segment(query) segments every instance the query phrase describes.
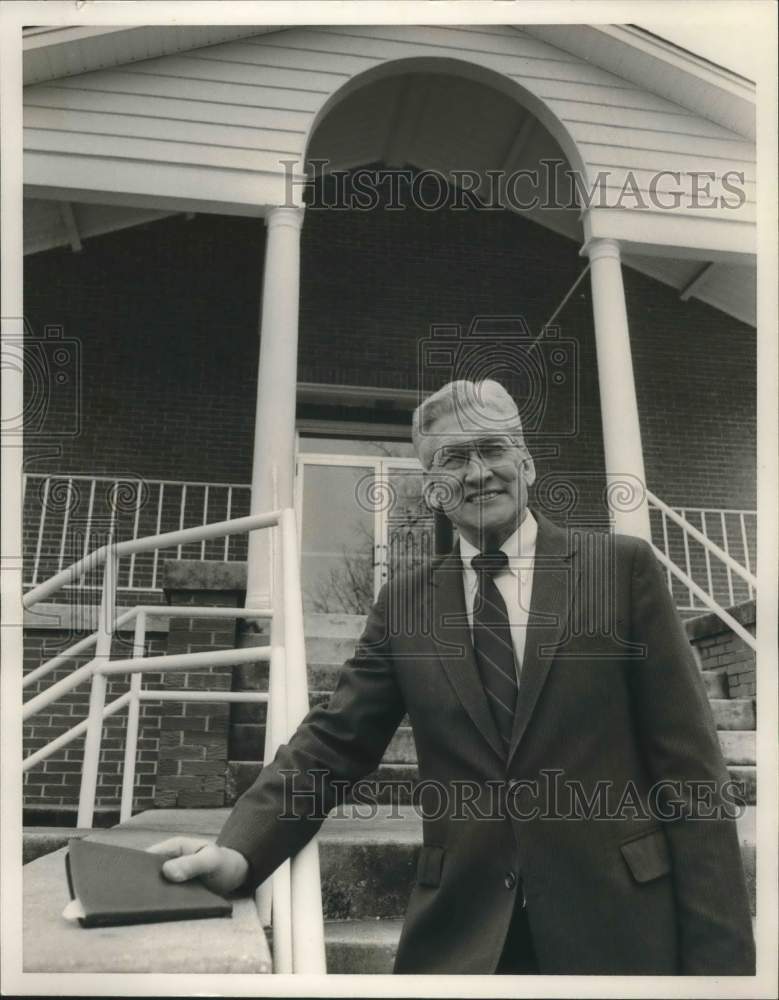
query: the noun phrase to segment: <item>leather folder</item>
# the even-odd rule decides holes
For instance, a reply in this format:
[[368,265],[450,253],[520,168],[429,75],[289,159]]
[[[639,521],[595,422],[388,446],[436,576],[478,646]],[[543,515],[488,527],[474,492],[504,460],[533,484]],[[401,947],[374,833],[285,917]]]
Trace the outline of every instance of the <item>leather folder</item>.
[[226,917],[232,915],[232,903],[210,890],[197,879],[182,883],[173,883],[164,878],[161,870],[166,858],[149,852],[87,840],[72,840],[66,855],[66,870],[71,897],[80,902],[79,923],[84,927],[93,927],[203,918]]

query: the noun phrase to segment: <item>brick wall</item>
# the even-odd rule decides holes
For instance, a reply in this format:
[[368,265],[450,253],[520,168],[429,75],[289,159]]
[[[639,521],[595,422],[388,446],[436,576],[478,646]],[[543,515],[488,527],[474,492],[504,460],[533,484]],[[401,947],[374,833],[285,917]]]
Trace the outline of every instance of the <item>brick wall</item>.
[[[36,459],[35,447],[28,448],[28,469],[238,482],[249,480],[258,348],[257,327],[264,238],[262,221],[202,215],[189,222],[180,217],[89,240],[80,255],[61,248],[25,259],[27,317],[38,334],[48,322],[81,343],[83,413],[79,435],[59,439],[60,455]],[[522,315],[534,335],[549,317],[584,266],[576,244],[512,213],[426,212],[411,209],[365,213],[310,210],[303,229],[299,378],[306,381],[361,383],[415,389],[419,343],[434,324],[469,324],[475,315]],[[676,291],[625,267],[626,290],[648,476],[652,489],[672,504],[754,506],[755,432],[755,331],[702,303],[680,301]],[[599,400],[589,286],[586,278],[559,316],[563,337],[573,339],[580,359],[575,437],[555,437],[555,431],[569,420],[567,394],[550,395],[541,428],[560,456],[539,462],[539,473],[574,474],[589,508],[596,501],[603,469]],[[66,424],[56,407],[72,405],[54,391],[49,402],[54,427]]]
[[[218,807],[224,805],[229,736],[230,706],[224,702],[169,702],[162,705],[158,780],[154,805],[158,807]],[[165,565],[166,591],[170,604],[206,607],[236,607],[242,604],[244,584],[236,590],[232,582],[233,568],[217,563],[183,562]],[[167,650],[170,654],[207,652],[235,648],[236,624],[234,619],[183,617],[171,619]],[[168,689],[230,691],[233,683],[233,668],[229,666],[165,674],[164,685]]]
[[[24,805],[26,809],[62,807],[66,810],[75,810],[78,804],[83,757],[84,738],[82,736],[26,772],[24,778]],[[90,683],[86,682],[29,719],[24,726],[23,735],[25,755],[36,751],[83,720],[88,710]],[[159,703],[149,702],[141,704],[133,807],[136,811],[153,805],[162,718]],[[105,720],[96,799],[97,810],[119,810],[127,714],[126,709]],[[24,629],[24,670],[25,674],[71,645],[87,634],[55,629]],[[88,661],[88,656],[78,657],[26,688],[26,701]],[[110,702],[128,690],[129,684],[127,677],[116,676],[108,678],[106,702]],[[113,657],[132,656],[132,634],[121,633],[115,639],[112,649]],[[146,655],[165,652],[166,636],[160,633],[151,633],[147,636]],[[144,686],[151,688],[161,687],[161,676],[151,672],[145,676]]]
[[[747,698],[756,696],[756,656],[754,651],[713,613],[686,622],[685,626],[694,648],[697,652],[701,670],[724,670],[727,675],[728,696],[732,698]],[[755,601],[748,601],[728,610],[751,635],[755,636]]]
[[[181,217],[89,240],[80,255],[55,250],[25,258],[25,302],[27,318],[36,336],[42,336],[47,323],[62,326],[65,337],[77,340],[80,348],[81,415],[78,434],[59,435],[58,428],[71,428],[73,400],[71,392],[48,391],[45,441],[27,443],[27,470],[121,474],[172,479],[247,482],[249,477],[258,348],[257,327],[264,238],[263,220],[201,216],[188,224]],[[55,445],[60,454],[36,461],[40,451],[49,455]]]

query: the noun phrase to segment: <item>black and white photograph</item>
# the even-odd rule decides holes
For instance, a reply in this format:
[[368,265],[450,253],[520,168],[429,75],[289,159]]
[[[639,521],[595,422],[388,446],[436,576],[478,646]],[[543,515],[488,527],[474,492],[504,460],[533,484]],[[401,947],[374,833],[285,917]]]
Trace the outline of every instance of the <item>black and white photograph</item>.
[[777,10],[771,2],[391,3],[5,2],[0,3],[2,170],[2,990],[5,995],[772,997],[777,996]]

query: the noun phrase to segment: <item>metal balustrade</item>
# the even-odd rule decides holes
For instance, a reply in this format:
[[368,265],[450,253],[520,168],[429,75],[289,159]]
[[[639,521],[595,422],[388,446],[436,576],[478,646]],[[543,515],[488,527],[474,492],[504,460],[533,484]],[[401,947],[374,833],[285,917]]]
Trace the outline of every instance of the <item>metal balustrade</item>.
[[[654,552],[666,570],[668,587],[680,610],[712,611],[752,648],[756,649],[756,639],[726,610],[738,602],[754,598],[758,581],[749,568],[755,564],[755,555],[750,553],[750,540],[756,546],[756,519],[753,512],[734,510],[714,510],[702,508],[672,509],[647,489],[647,497],[653,529],[659,519],[662,547],[653,543]],[[729,537],[727,515],[736,516],[742,546],[741,554],[747,565],[742,565],[729,551],[733,543],[733,533]],[[725,548],[718,545],[710,535],[713,525],[718,523]],[[693,522],[697,519],[700,524],[700,529]]]
[[[82,557],[26,593],[22,601],[27,609],[102,568],[101,595],[97,630],[28,674],[24,687],[40,681],[69,660],[94,647],[93,658],[25,703],[22,716],[26,720],[81,684],[91,682],[88,717],[23,760],[27,771],[76,739],[85,735],[84,753],[77,824],[81,827],[92,827],[104,720],[127,708],[127,719],[120,816],[122,822],[131,816],[141,703],[149,701],[265,702],[268,706],[264,760],[272,759],[281,743],[290,738],[309,708],[295,511],[285,509],[119,542],[114,540],[115,523],[108,543]],[[272,530],[269,608],[164,607],[140,604],[117,617],[115,611],[122,560],[175,547],[178,552],[189,545],[202,546],[215,539],[226,539],[262,529]],[[322,973],[326,971],[318,848],[315,838],[259,888],[256,902],[263,925],[272,917],[275,972]],[[269,646],[172,655],[145,656],[147,623],[151,615],[269,620],[270,642]],[[271,661],[268,692],[240,692],[144,689],[143,674],[193,670],[260,661]],[[111,660],[112,640],[118,628],[134,627],[132,658]],[[115,674],[130,675],[130,689],[107,704],[107,678]],[[50,493],[50,481],[43,490]]]
[[[111,537],[134,539],[249,515],[250,487],[246,484],[184,481],[62,474],[27,473],[24,478],[24,511],[23,522],[25,587],[33,587]],[[160,591],[162,564],[166,558],[186,558],[243,561],[247,558],[246,535],[230,535],[223,538],[210,537],[191,542],[180,542],[172,548],[133,553],[121,569],[116,588],[122,591],[145,593]],[[100,579],[94,574],[85,573],[67,586],[100,589]]]
[[[648,492],[652,535],[658,548],[710,597],[720,606],[729,607],[755,597],[755,577],[757,542],[757,518],[755,510],[690,507],[670,507]],[[708,607],[693,589],[667,570],[668,585],[679,611],[700,613]]]
[[[25,477],[24,526],[25,587],[33,587],[77,556],[85,556],[101,537],[136,539],[144,535],[201,526],[218,517],[227,520],[249,515],[249,485],[216,482],[132,479],[120,477],[28,473]],[[678,609],[685,614],[700,613],[712,607],[694,589],[692,582],[720,607],[726,608],[755,597],[754,576],[757,547],[757,519],[755,510],[693,507],[670,507],[649,493],[652,536],[656,548],[691,580],[690,586],[666,567],[667,584]],[[166,558],[213,559],[223,561],[245,561],[247,557],[246,535],[226,535],[223,539],[209,538],[133,555],[118,571],[117,590],[148,595],[161,590],[162,566]],[[747,571],[746,579],[699,541],[688,527],[696,530]],[[99,578],[87,571],[66,586],[99,590]]]

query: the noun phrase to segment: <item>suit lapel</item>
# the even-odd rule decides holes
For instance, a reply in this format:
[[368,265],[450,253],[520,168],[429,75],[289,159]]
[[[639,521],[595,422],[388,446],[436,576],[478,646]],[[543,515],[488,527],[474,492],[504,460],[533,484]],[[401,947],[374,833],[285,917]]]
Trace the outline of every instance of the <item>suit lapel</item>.
[[549,672],[555,651],[566,626],[578,575],[576,561],[572,559],[574,548],[567,532],[557,527],[537,512],[533,511],[538,524],[532,590],[524,657],[521,669],[514,724],[507,762],[510,762],[526,730]]
[[487,699],[479,673],[471,638],[464,597],[462,565],[457,548],[432,571],[430,594],[433,608],[432,625],[432,638],[442,666],[465,709],[483,737],[502,759],[504,751]]

